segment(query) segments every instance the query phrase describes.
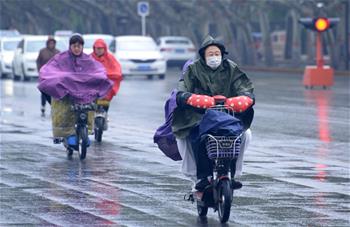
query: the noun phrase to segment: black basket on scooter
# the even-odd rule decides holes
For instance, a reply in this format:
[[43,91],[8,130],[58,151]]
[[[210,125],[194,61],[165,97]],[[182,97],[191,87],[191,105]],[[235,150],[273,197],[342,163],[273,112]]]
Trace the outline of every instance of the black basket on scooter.
[[208,158],[212,160],[219,159],[233,159],[238,157],[240,151],[241,143],[241,138],[242,134],[241,134],[237,136],[218,136],[208,135],[206,141],[206,147]]

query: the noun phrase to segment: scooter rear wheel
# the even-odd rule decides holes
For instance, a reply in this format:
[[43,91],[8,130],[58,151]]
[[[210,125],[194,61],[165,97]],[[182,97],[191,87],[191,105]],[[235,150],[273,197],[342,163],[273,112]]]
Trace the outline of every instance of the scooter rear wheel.
[[230,214],[232,199],[232,189],[231,189],[229,180],[222,180],[224,181],[220,182],[218,190],[219,201],[218,206],[218,213],[219,219],[221,223],[225,223],[228,221]]
[[95,120],[95,139],[97,142],[101,142],[102,141],[102,137],[104,124],[105,122],[104,123],[104,118],[100,117],[97,117]]
[[202,204],[199,204],[201,203],[197,201],[197,208],[198,214],[200,217],[204,217],[206,216],[208,211],[208,207]]

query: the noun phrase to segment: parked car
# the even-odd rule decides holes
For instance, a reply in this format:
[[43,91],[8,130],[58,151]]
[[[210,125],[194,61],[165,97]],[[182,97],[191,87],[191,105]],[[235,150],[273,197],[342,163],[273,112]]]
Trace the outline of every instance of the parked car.
[[196,56],[196,51],[195,47],[193,43],[189,38],[180,36],[162,36],[164,37],[159,37],[157,41],[158,47],[163,56],[167,62],[168,65],[178,65],[182,66],[186,61],[190,59],[194,59]]
[[11,29],[5,30],[7,29],[2,30],[1,28],[0,33],[0,38],[5,37],[16,37],[20,36],[20,33],[15,29]]
[[56,49],[57,49],[61,52],[65,51],[69,49],[69,37],[57,36],[54,37],[56,41]]
[[85,34],[83,35],[84,41],[84,53],[89,54],[91,54],[93,51],[93,46],[94,42],[98,39],[103,39],[106,43],[109,48],[110,51],[112,51],[111,48],[112,43],[114,39],[115,38],[111,35],[103,34]]
[[20,79],[29,80],[33,77],[38,77],[38,73],[36,65],[36,61],[39,52],[42,48],[46,46],[47,36],[43,36],[25,35],[18,45],[14,55],[13,66],[13,72],[15,80],[22,80]]
[[63,37],[67,37],[69,38],[73,33],[73,31],[69,30],[56,30],[54,34],[55,37],[59,37],[57,36]]
[[[15,80],[29,80],[32,78],[38,78],[38,72],[36,64],[36,60],[38,56],[41,49],[46,47],[46,43],[49,36],[25,35],[19,43],[15,51],[13,63],[13,74]],[[55,37],[56,41],[56,48],[62,51],[68,50],[68,41],[63,37]]]
[[152,79],[154,75],[158,76],[161,80],[165,78],[166,68],[166,63],[159,50],[153,38],[144,36],[118,36],[115,41],[116,49],[116,57],[121,64],[122,70],[123,75],[144,75],[151,79]]
[[0,40],[0,67],[1,77],[8,77],[12,75],[12,65],[14,56],[14,52],[17,46],[21,39],[20,37],[1,37]]
[[69,46],[69,40],[71,36],[73,33],[73,31],[69,30],[56,30],[54,34],[54,38],[55,38],[57,42],[56,44],[56,48],[61,51],[65,51],[68,50]]

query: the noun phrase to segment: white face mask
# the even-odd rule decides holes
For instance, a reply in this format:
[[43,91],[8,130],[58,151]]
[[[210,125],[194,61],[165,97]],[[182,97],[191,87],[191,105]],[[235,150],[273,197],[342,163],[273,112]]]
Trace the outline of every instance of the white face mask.
[[222,61],[222,56],[210,56],[206,58],[206,63],[208,66],[214,70],[217,68],[218,68]]

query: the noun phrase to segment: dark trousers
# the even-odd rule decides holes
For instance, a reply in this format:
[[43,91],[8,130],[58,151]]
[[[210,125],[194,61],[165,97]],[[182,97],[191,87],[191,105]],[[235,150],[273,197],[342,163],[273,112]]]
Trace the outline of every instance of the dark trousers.
[[41,93],[41,106],[45,106],[45,105],[47,101],[50,105],[51,103],[51,96],[48,95],[42,92]]
[[108,106],[103,106],[103,109],[106,111],[104,112],[108,112],[109,108],[109,104]]

